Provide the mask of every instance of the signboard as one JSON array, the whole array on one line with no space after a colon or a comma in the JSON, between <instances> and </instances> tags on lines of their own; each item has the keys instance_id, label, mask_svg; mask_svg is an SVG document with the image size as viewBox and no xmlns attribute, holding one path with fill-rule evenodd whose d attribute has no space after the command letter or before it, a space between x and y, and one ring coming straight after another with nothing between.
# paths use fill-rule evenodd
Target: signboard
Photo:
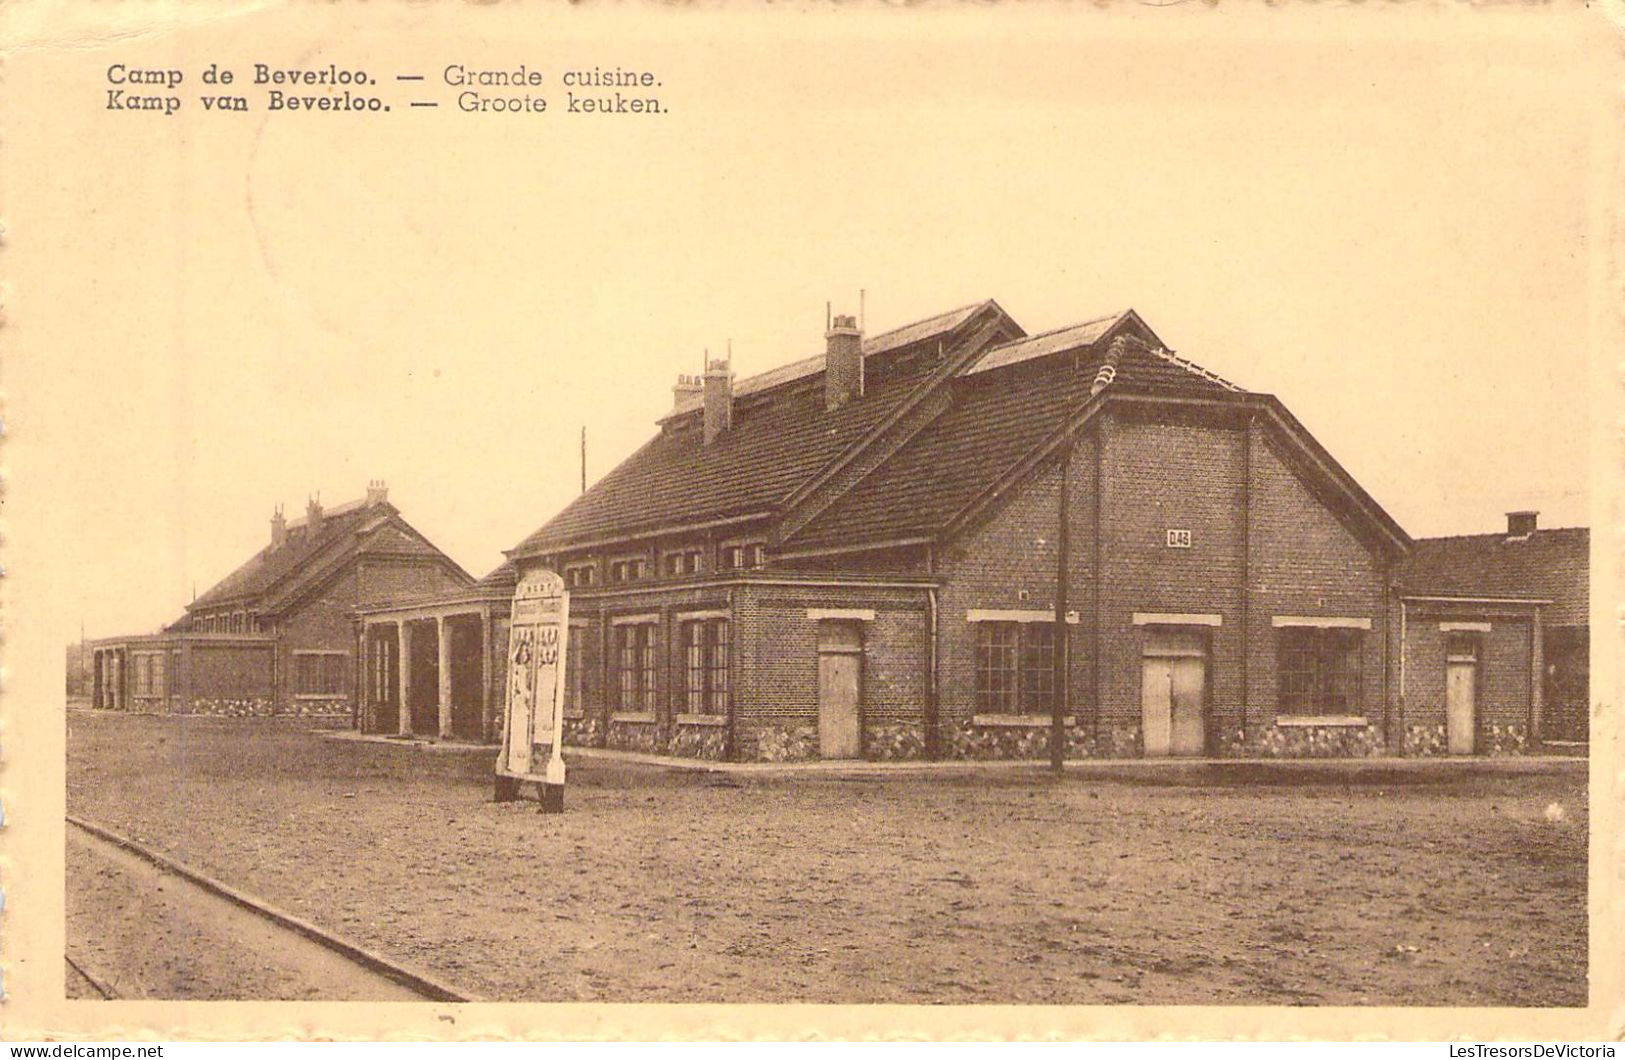
<instances>
[{"instance_id":1,"label":"signboard","mask_svg":"<svg viewBox=\"0 0 1625 1060\"><path fill-rule=\"evenodd\" d=\"M564 670L567 650L568 596L560 576L549 570L526 571L515 587L510 626L506 704L503 744L497 765L498 774L555 785L564 784L562 749ZM542 773L533 760L536 745L549 745L551 754Z\"/></svg>"},{"instance_id":2,"label":"signboard","mask_svg":"<svg viewBox=\"0 0 1625 1060\"><path fill-rule=\"evenodd\" d=\"M1191 533L1190 529L1167 529L1166 534L1166 546L1170 548L1190 548L1192 543Z\"/></svg>"}]
</instances>

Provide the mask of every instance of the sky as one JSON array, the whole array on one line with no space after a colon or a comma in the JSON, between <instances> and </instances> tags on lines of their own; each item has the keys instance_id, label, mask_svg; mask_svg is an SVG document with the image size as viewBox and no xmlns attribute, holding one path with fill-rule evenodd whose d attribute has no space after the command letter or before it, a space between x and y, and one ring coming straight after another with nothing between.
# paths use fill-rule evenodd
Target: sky
<instances>
[{"instance_id":1,"label":"sky","mask_svg":"<svg viewBox=\"0 0 1625 1060\"><path fill-rule=\"evenodd\" d=\"M1601 26L1577 14L1336 9L925 8L635 9L334 5L98 29L13 23L7 74L7 364L8 577L53 642L154 629L267 542L272 507L350 501L381 477L405 518L478 577L578 492L578 433L587 430L587 477L597 479L652 434L677 378L729 344L741 376L821 351L825 309L865 311L871 333L991 297L1032 333L1134 307L1171 348L1249 389L1274 393L1413 536L1495 531L1509 509L1538 508L1544 526L1589 524L1600 374L1599 261L1612 141L1598 86ZM110 63L183 67L188 100L210 61L251 77L253 64L366 67L399 103L395 74L425 73L429 92L445 64L543 70L548 113L497 116L395 106L389 115L204 114L195 102L171 117L104 110ZM608 65L655 72L668 114L569 116L559 72Z\"/></svg>"}]
</instances>

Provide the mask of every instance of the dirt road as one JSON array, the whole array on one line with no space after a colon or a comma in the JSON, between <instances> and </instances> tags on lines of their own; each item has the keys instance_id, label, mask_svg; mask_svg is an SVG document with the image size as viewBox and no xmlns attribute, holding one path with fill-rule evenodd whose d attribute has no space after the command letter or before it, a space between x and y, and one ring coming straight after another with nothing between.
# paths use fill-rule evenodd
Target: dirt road
<instances>
[{"instance_id":1,"label":"dirt road","mask_svg":"<svg viewBox=\"0 0 1625 1060\"><path fill-rule=\"evenodd\" d=\"M247 997L269 1000L423 1000L422 996L175 874L70 825L66 831L68 872L71 880L66 911L70 953L81 968L68 967L68 996L102 996L85 972L123 999L186 997L196 999Z\"/></svg>"},{"instance_id":2,"label":"dirt road","mask_svg":"<svg viewBox=\"0 0 1625 1060\"><path fill-rule=\"evenodd\" d=\"M69 811L102 821L296 913L490 998L539 1000L991 1003L1580 1005L1586 1001L1586 796L1584 775L1382 777L1353 782L1233 770L1175 782L1147 770L1136 780L987 773L946 780L729 779L589 764L572 772L568 813L546 818L530 803L492 804L487 759L321 740L304 733L239 723L70 715ZM87 902L85 869L70 862L70 908ZM237 995L283 987L253 979Z\"/></svg>"}]
</instances>

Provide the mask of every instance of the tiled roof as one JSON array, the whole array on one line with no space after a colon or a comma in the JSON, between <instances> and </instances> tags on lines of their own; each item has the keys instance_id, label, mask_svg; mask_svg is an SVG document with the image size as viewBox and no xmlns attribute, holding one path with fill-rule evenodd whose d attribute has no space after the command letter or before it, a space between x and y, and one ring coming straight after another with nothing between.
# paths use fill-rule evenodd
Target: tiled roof
<instances>
[{"instance_id":1,"label":"tiled roof","mask_svg":"<svg viewBox=\"0 0 1625 1060\"><path fill-rule=\"evenodd\" d=\"M511 552L518 555L647 530L769 512L791 492L868 433L938 368L935 356L877 358L871 350L864 396L833 411L826 411L821 358L816 372L776 379L770 396L741 403L737 386L732 425L710 445L704 445L699 415L674 421ZM1003 315L993 302L984 302L877 336L875 350L900 351L907 346L961 334L985 309Z\"/></svg>"},{"instance_id":2,"label":"tiled roof","mask_svg":"<svg viewBox=\"0 0 1625 1060\"><path fill-rule=\"evenodd\" d=\"M1553 601L1544 614L1548 625L1581 625L1589 622L1589 532L1587 528L1558 528L1541 530L1526 538L1510 538L1504 533L1417 539L1400 578L1405 591L1419 595L1528 597Z\"/></svg>"},{"instance_id":3,"label":"tiled roof","mask_svg":"<svg viewBox=\"0 0 1625 1060\"><path fill-rule=\"evenodd\" d=\"M398 511L386 501L369 505L364 501L354 501L325 509L320 529L313 534L303 518L288 524L286 541L278 547L267 546L189 605L188 612L236 603L251 607L272 606L304 579L343 563L363 550L367 532L393 522L403 530L390 547L395 550L402 548L427 555L441 555L400 519Z\"/></svg>"},{"instance_id":4,"label":"tiled roof","mask_svg":"<svg viewBox=\"0 0 1625 1060\"><path fill-rule=\"evenodd\" d=\"M1022 457L1059 429L1065 409L1077 410L1088 396L1107 346L1094 346L1122 316L1050 334L1071 336L1069 341L1049 341L1042 335L1036 345L1047 354L1064 353L1083 346L1085 354L1058 379L1054 367L1035 363L1041 353L1010 357L991 371L984 366L997 350L984 357L973 370L955 382L955 400L948 409L879 468L787 542L788 551L930 535L947 525L951 518L996 484ZM1110 390L1212 397L1229 389L1151 352L1137 343L1127 343ZM1018 341L1003 349L1027 345Z\"/></svg>"},{"instance_id":5,"label":"tiled roof","mask_svg":"<svg viewBox=\"0 0 1625 1060\"><path fill-rule=\"evenodd\" d=\"M923 320L863 339L862 348L865 359L901 348L912 343L946 334L961 326L978 312L994 305L990 300L944 312ZM736 400L769 390L783 384L822 374L826 355L819 353L737 381L733 390ZM665 419L670 420L700 409L702 397L692 395L677 405Z\"/></svg>"},{"instance_id":6,"label":"tiled roof","mask_svg":"<svg viewBox=\"0 0 1625 1060\"><path fill-rule=\"evenodd\" d=\"M991 348L964 374L973 375L1053 354L1091 345L1097 341L1118 323L1127 317L1128 313L1117 313L1093 320L1022 338Z\"/></svg>"}]
</instances>

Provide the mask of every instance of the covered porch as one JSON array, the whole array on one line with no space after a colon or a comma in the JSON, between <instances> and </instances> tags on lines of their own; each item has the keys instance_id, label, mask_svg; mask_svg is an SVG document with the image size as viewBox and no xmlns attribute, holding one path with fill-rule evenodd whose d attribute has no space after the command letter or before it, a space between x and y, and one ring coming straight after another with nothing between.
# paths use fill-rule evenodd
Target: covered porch
<instances>
[{"instance_id":1,"label":"covered porch","mask_svg":"<svg viewBox=\"0 0 1625 1060\"><path fill-rule=\"evenodd\" d=\"M468 591L409 603L370 606L358 610L357 650L359 694L355 728L364 733L425 737L449 741L494 742L500 738L503 679L512 584L488 577Z\"/></svg>"}]
</instances>

